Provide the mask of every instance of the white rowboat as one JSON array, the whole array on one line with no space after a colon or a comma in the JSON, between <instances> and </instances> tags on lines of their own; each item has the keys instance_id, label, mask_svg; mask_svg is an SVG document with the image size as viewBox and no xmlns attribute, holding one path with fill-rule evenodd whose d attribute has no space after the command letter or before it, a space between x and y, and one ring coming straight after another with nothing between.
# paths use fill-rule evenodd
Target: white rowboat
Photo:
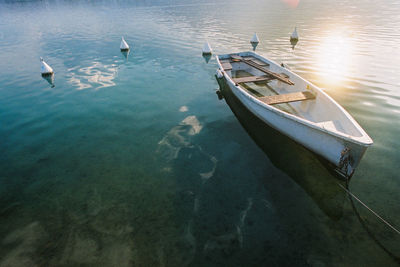
<instances>
[{"instance_id":1,"label":"white rowboat","mask_svg":"<svg viewBox=\"0 0 400 267\"><path fill-rule=\"evenodd\" d=\"M348 112L318 87L278 64L253 52L243 52L239 53L220 55L216 57L223 78L236 98L250 111L268 125L276 129L332 163L337 171L346 178L350 178L353 174L367 148L373 144L372 140Z\"/></svg>"}]
</instances>

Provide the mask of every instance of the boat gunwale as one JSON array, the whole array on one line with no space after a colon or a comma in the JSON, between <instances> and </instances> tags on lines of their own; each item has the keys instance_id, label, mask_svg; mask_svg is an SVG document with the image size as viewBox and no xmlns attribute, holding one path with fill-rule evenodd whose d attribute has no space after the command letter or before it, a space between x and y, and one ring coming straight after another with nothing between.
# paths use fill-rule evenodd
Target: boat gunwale
<instances>
[{"instance_id":1,"label":"boat gunwale","mask_svg":"<svg viewBox=\"0 0 400 267\"><path fill-rule=\"evenodd\" d=\"M307 126L326 133L363 146L368 147L373 144L373 140L369 136L351 115L339 104L331 97L321 89L317 86L298 75L292 71L286 68L281 67L277 63L258 54L250 51L240 52L227 54L217 55L216 57L219 68L223 71L223 76L236 88L253 102L279 115L284 117L295 121ZM361 136L359 137L337 131L327 129L316 123L311 121L292 114L290 114L270 105L267 104L261 101L247 92L233 81L233 78L228 75L222 66L220 61L220 57L228 57L237 54L235 55L244 54L251 55L265 62L274 64L279 67L287 71L307 84L308 84L315 88L318 92L322 94L337 107L356 128L360 132Z\"/></svg>"}]
</instances>

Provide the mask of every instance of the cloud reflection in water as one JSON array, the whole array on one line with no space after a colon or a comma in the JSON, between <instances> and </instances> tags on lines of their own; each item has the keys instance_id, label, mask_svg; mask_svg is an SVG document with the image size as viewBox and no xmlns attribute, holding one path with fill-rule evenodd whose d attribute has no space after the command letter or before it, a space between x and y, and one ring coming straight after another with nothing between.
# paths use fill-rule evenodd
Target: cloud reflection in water
<instances>
[{"instance_id":1,"label":"cloud reflection in water","mask_svg":"<svg viewBox=\"0 0 400 267\"><path fill-rule=\"evenodd\" d=\"M92 66L80 68L71 68L67 70L70 72L69 83L76 87L77 90L81 90L91 88L97 89L109 87L115 85L114 80L117 74L117 64L110 64L106 65L100 62L93 62Z\"/></svg>"}]
</instances>

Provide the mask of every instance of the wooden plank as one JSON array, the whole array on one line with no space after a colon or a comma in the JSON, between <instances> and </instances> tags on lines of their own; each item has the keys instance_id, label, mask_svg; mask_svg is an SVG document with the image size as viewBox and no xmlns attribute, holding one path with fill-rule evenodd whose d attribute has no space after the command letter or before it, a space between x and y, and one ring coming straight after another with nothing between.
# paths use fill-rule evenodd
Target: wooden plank
<instances>
[{"instance_id":1,"label":"wooden plank","mask_svg":"<svg viewBox=\"0 0 400 267\"><path fill-rule=\"evenodd\" d=\"M285 94L269 96L259 97L258 99L269 105L279 104L284 103L300 101L315 99L315 95L308 91L304 91L302 92L298 92Z\"/></svg>"},{"instance_id":2,"label":"wooden plank","mask_svg":"<svg viewBox=\"0 0 400 267\"><path fill-rule=\"evenodd\" d=\"M248 60L250 60L257 64L261 66L268 66L266 67L270 66L270 64L259 59L252 56L246 56L248 57L243 57L243 59Z\"/></svg>"},{"instance_id":3,"label":"wooden plank","mask_svg":"<svg viewBox=\"0 0 400 267\"><path fill-rule=\"evenodd\" d=\"M288 79L289 79L289 75L288 75L284 73L280 73L280 75Z\"/></svg>"},{"instance_id":4,"label":"wooden plank","mask_svg":"<svg viewBox=\"0 0 400 267\"><path fill-rule=\"evenodd\" d=\"M228 62L221 62L221 64L224 70L227 71L232 70L232 65Z\"/></svg>"},{"instance_id":5,"label":"wooden plank","mask_svg":"<svg viewBox=\"0 0 400 267\"><path fill-rule=\"evenodd\" d=\"M259 65L258 64L251 61L244 61L244 62L253 67L267 74L268 74L276 79L280 80L281 81L290 85L294 85L294 82L293 82L287 78L277 73L271 71Z\"/></svg>"},{"instance_id":6,"label":"wooden plank","mask_svg":"<svg viewBox=\"0 0 400 267\"><path fill-rule=\"evenodd\" d=\"M277 73L273 72L258 64L250 60L246 60L241 57L242 56L235 55L231 55L231 59L235 62L243 62L261 71L281 81L290 85L294 85L294 82L293 82L289 79Z\"/></svg>"},{"instance_id":7,"label":"wooden plank","mask_svg":"<svg viewBox=\"0 0 400 267\"><path fill-rule=\"evenodd\" d=\"M253 62L261 66L264 66L269 67L270 65L269 63L262 61L256 58L252 60Z\"/></svg>"},{"instance_id":8,"label":"wooden plank","mask_svg":"<svg viewBox=\"0 0 400 267\"><path fill-rule=\"evenodd\" d=\"M233 81L237 84L242 83L255 82L266 81L271 80L271 78L267 76L247 76L249 77L233 78Z\"/></svg>"}]
</instances>

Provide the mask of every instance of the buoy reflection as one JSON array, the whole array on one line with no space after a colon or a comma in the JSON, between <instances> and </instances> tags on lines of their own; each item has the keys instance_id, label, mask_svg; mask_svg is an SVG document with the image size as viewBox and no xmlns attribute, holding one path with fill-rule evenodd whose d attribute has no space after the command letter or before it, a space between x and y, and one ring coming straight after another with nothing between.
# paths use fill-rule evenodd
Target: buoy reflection
<instances>
[{"instance_id":1,"label":"buoy reflection","mask_svg":"<svg viewBox=\"0 0 400 267\"><path fill-rule=\"evenodd\" d=\"M54 75L53 73L51 74L43 74L41 75L43 79L47 81L50 85L52 89L53 88L55 87L54 80Z\"/></svg>"},{"instance_id":2,"label":"buoy reflection","mask_svg":"<svg viewBox=\"0 0 400 267\"><path fill-rule=\"evenodd\" d=\"M130 50L124 50L126 51L121 50L121 54L128 60L128 55L129 57Z\"/></svg>"},{"instance_id":3,"label":"buoy reflection","mask_svg":"<svg viewBox=\"0 0 400 267\"><path fill-rule=\"evenodd\" d=\"M202 55L206 63L207 63L207 65L210 60L212 56L211 54L204 54Z\"/></svg>"},{"instance_id":4,"label":"buoy reflection","mask_svg":"<svg viewBox=\"0 0 400 267\"><path fill-rule=\"evenodd\" d=\"M298 39L290 39L290 42L292 46L292 49L293 51L298 42Z\"/></svg>"}]
</instances>

